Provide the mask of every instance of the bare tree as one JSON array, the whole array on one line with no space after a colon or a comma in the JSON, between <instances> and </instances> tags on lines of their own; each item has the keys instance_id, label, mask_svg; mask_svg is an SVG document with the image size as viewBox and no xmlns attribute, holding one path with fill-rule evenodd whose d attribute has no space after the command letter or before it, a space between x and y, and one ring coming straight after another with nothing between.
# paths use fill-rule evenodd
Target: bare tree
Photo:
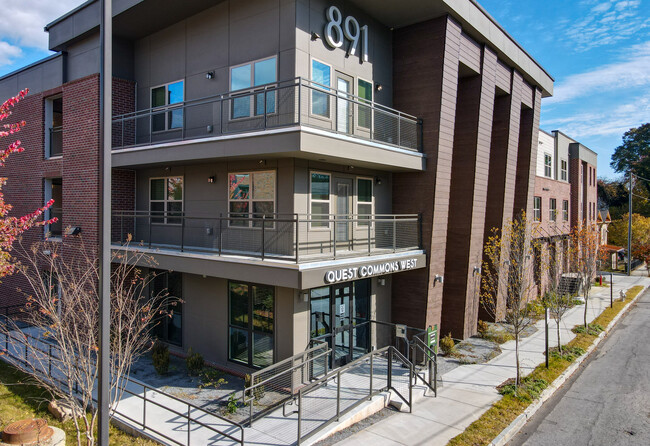
<instances>
[{"instance_id":1,"label":"bare tree","mask_svg":"<svg viewBox=\"0 0 650 446\"><path fill-rule=\"evenodd\" d=\"M484 263L482 283L481 302L486 311L496 320L499 316L502 305L499 301L499 296L505 296L506 302L502 320L511 326L515 340L516 374L516 386L520 386L521 378L519 351L519 344L521 336L525 329L535 322L531 316L532 312L527 304L535 296L534 263L535 251L539 249L539 241L531 237L531 227L523 211L520 216L505 223L502 230L495 228L485 244L484 249Z\"/></svg>"},{"instance_id":2,"label":"bare tree","mask_svg":"<svg viewBox=\"0 0 650 446\"><path fill-rule=\"evenodd\" d=\"M584 311L584 325L585 331L588 329L587 318L590 291L598 270L598 266L602 253L599 248L598 233L592 225L582 224L581 226L574 228L570 236L571 244L570 260L571 270L577 277L583 292L585 304Z\"/></svg>"},{"instance_id":3,"label":"bare tree","mask_svg":"<svg viewBox=\"0 0 650 446\"><path fill-rule=\"evenodd\" d=\"M543 295L543 300L545 307L549 309L551 316L555 320L557 331L558 351L562 355L561 332L561 322L564 315L573 305L574 296L570 294L566 288L561 287L562 278L566 272L566 259L569 254L568 245L565 240L560 240L559 243L550 243L547 256L545 262L544 270L546 274L546 288Z\"/></svg>"},{"instance_id":4,"label":"bare tree","mask_svg":"<svg viewBox=\"0 0 650 446\"><path fill-rule=\"evenodd\" d=\"M97 409L93 402L93 394L98 376L99 330L99 298L97 288L99 276L97 253L87 247L79 237L65 237L62 242L42 242L33 245L31 249L19 249L19 271L29 284L26 307L21 321L9 320L2 328L4 335L13 337L6 358L31 376L35 381L72 410L77 436L77 445L84 443L89 446L95 444L94 434L97 418ZM155 267L153 259L133 249L127 254L113 254L111 275L110 384L110 404L112 416L122 395L132 365L137 358L152 347L151 327L170 315L180 299L165 293L156 295L146 294L155 274L151 272L145 274L138 264Z\"/></svg>"}]
</instances>

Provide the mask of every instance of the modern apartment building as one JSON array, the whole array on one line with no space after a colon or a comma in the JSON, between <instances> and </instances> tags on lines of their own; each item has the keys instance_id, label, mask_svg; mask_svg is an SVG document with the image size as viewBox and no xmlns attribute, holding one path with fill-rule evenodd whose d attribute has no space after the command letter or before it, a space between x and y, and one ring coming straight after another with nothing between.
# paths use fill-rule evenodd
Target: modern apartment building
<instances>
[{"instance_id":1,"label":"modern apartment building","mask_svg":"<svg viewBox=\"0 0 650 446\"><path fill-rule=\"evenodd\" d=\"M185 301L157 330L157 336L181 353L191 347L213 362L238 371L262 367L304 350L315 337L327 340L335 349L334 366L342 364L372 347L374 338L356 327L371 319L422 328L435 325L459 338L475 334L479 308L478 291L484 235L524 209L532 213L541 97L552 94L553 78L473 0L424 0L381 1L291 0L220 1L122 0L113 3L113 250L141 249L154 257L163 272L151 288L168 289ZM28 123L21 138L28 151L12 158L3 172L9 179L5 192L16 213L27 212L52 197L61 223L48 229L55 239L67 227L78 228L88 244L97 241L99 65L99 1L91 0L48 25L49 48L59 53L0 79L0 94L7 97L28 86L30 93L14 114ZM2 282L2 304L19 301L17 276ZM45 235L35 230L28 235L33 241ZM135 243L123 244L131 233Z\"/></svg>"},{"instance_id":2,"label":"modern apartment building","mask_svg":"<svg viewBox=\"0 0 650 446\"><path fill-rule=\"evenodd\" d=\"M537 223L535 227L535 234L543 240L540 255L553 256L562 249L557 244L566 243L572 229L585 223L594 226L598 225L600 244L606 244L606 228L597 208L597 154L580 143L557 130L549 133L540 129L538 144L532 220ZM544 289L544 278L538 273L539 293Z\"/></svg>"}]
</instances>

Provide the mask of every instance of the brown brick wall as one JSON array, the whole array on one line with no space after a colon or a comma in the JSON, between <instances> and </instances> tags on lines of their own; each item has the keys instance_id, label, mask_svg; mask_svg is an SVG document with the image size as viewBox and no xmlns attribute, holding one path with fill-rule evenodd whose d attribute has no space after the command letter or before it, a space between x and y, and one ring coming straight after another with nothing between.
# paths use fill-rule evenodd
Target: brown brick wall
<instances>
[{"instance_id":1,"label":"brown brick wall","mask_svg":"<svg viewBox=\"0 0 650 446\"><path fill-rule=\"evenodd\" d=\"M569 183L548 178L536 176L535 181L534 196L540 196L542 203L541 222L536 227L537 233L542 237L556 235L568 235L571 230L571 186ZM550 222L549 205L551 197L557 199L557 217L555 222ZM562 212L562 204L563 200L569 200L569 220L564 222Z\"/></svg>"}]
</instances>

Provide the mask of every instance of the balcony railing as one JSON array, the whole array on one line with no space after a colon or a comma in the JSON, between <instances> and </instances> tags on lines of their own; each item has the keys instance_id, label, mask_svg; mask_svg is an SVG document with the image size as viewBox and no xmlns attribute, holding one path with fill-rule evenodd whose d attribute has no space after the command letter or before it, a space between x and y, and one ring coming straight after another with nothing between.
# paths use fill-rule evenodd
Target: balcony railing
<instances>
[{"instance_id":1,"label":"balcony railing","mask_svg":"<svg viewBox=\"0 0 650 446\"><path fill-rule=\"evenodd\" d=\"M226 135L247 133L300 125L351 137L393 146L413 151L421 151L422 123L418 118L368 100L301 78L297 78L290 81L281 82L173 104L115 116L113 120L113 149L122 149L159 143L190 140Z\"/></svg>"},{"instance_id":2,"label":"balcony railing","mask_svg":"<svg viewBox=\"0 0 650 446\"><path fill-rule=\"evenodd\" d=\"M56 126L58 127L53 127L49 129L50 134L49 141L49 157L61 156L63 151L62 130L62 126Z\"/></svg>"},{"instance_id":3,"label":"balcony railing","mask_svg":"<svg viewBox=\"0 0 650 446\"><path fill-rule=\"evenodd\" d=\"M200 217L168 212L155 213L149 212L116 211L112 215L112 244L124 245L132 234L131 245L183 252L199 253L218 256L232 255L266 259L283 260L298 263L342 258L384 254L421 249L421 236L420 216L416 214L398 215L329 215L273 214L257 218L232 214L218 217Z\"/></svg>"}]
</instances>

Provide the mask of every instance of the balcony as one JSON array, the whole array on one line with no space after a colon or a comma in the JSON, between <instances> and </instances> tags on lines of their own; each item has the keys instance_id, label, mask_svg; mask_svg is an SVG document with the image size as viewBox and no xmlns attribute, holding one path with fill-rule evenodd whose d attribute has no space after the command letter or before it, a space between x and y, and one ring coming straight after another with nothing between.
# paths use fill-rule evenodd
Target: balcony
<instances>
[{"instance_id":1,"label":"balcony","mask_svg":"<svg viewBox=\"0 0 650 446\"><path fill-rule=\"evenodd\" d=\"M133 235L131 245L168 252L206 255L212 257L231 257L281 261L285 263L298 264L409 252L421 249L420 215L326 215L274 214L257 218L231 214L226 216L212 217L189 216L181 213L122 212L118 211L112 214L112 246L124 246L130 233Z\"/></svg>"},{"instance_id":2,"label":"balcony","mask_svg":"<svg viewBox=\"0 0 650 446\"><path fill-rule=\"evenodd\" d=\"M257 87L253 90L236 91L155 108L142 110L113 117L113 153L124 153L136 148L167 147L174 144L203 141L215 141L299 130L321 136L336 137L347 142L355 143L421 158L422 122L417 118L374 102L300 78Z\"/></svg>"}]
</instances>

